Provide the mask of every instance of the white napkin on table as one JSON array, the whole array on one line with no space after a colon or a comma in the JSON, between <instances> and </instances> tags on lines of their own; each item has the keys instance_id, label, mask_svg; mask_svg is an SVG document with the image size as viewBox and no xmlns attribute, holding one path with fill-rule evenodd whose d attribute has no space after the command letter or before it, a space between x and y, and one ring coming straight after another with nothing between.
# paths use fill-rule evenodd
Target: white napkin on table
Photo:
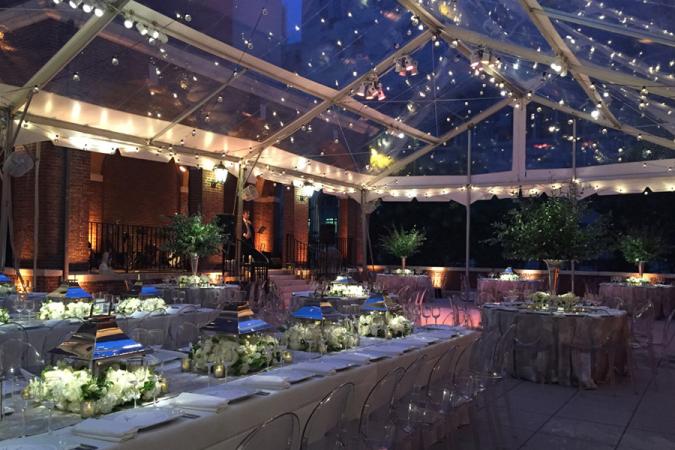
<instances>
[{"instance_id":1,"label":"white napkin on table","mask_svg":"<svg viewBox=\"0 0 675 450\"><path fill-rule=\"evenodd\" d=\"M367 354L355 352L339 352L329 358L331 359L342 360L352 362L361 365L369 363L371 360L372 356Z\"/></svg>"},{"instance_id":2,"label":"white napkin on table","mask_svg":"<svg viewBox=\"0 0 675 450\"><path fill-rule=\"evenodd\" d=\"M322 375L332 375L336 373L335 365L330 363L329 361L313 361L309 362L305 362L296 364L292 368L302 370Z\"/></svg>"},{"instance_id":3,"label":"white napkin on table","mask_svg":"<svg viewBox=\"0 0 675 450\"><path fill-rule=\"evenodd\" d=\"M121 421L114 421L103 419L87 419L74 426L72 432L77 435L85 437L113 442L120 442L131 439L136 436L139 428L130 423L125 423Z\"/></svg>"},{"instance_id":4,"label":"white napkin on table","mask_svg":"<svg viewBox=\"0 0 675 450\"><path fill-rule=\"evenodd\" d=\"M262 389L287 389L290 387L290 383L284 378L280 376L270 375L254 375L245 379L245 384L249 385L253 385Z\"/></svg>"},{"instance_id":5,"label":"white napkin on table","mask_svg":"<svg viewBox=\"0 0 675 450\"><path fill-rule=\"evenodd\" d=\"M228 400L213 396L208 395L184 392L179 395L172 400L172 406L182 409L187 409L208 412L217 413L226 408L228 404Z\"/></svg>"}]
</instances>

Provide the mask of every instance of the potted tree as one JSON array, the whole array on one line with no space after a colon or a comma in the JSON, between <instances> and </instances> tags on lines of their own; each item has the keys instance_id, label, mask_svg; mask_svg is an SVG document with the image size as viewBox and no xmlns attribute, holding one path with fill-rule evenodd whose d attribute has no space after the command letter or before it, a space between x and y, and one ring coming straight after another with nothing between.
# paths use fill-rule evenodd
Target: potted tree
<instances>
[{"instance_id":1,"label":"potted tree","mask_svg":"<svg viewBox=\"0 0 675 450\"><path fill-rule=\"evenodd\" d=\"M638 264L639 279L643 278L645 263L653 260L663 254L666 246L663 238L657 230L635 229L626 234L622 235L619 242L619 248L627 262Z\"/></svg>"},{"instance_id":2,"label":"potted tree","mask_svg":"<svg viewBox=\"0 0 675 450\"><path fill-rule=\"evenodd\" d=\"M576 194L571 190L571 194L552 197L541 200L522 201L519 207L508 212L505 220L494 224L495 234L489 242L502 244L504 258L520 260L541 260L547 265L549 292L556 295L560 270L564 261L586 259L596 256L600 252L605 236L605 224L602 218L585 225L581 224L586 212L586 206L576 200Z\"/></svg>"},{"instance_id":3,"label":"potted tree","mask_svg":"<svg viewBox=\"0 0 675 450\"><path fill-rule=\"evenodd\" d=\"M171 217L171 222L169 226L172 237L167 246L167 250L190 258L192 275L197 276L199 260L200 257L205 257L217 253L221 246L223 237L217 225L213 223L204 223L200 214L189 216L177 214Z\"/></svg>"},{"instance_id":4,"label":"potted tree","mask_svg":"<svg viewBox=\"0 0 675 450\"><path fill-rule=\"evenodd\" d=\"M426 239L425 232L417 230L414 226L411 230L400 229L393 227L387 235L381 237L380 242L381 247L388 253L396 257L401 259L401 267L403 272L405 272L406 266L406 259L410 256L418 252Z\"/></svg>"}]
</instances>

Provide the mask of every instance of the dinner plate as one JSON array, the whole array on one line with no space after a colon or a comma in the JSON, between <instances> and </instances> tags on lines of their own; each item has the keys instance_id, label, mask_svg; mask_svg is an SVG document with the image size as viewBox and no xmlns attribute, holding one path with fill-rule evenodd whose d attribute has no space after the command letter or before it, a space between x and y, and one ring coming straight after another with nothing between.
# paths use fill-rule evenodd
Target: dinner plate
<instances>
[{"instance_id":1,"label":"dinner plate","mask_svg":"<svg viewBox=\"0 0 675 450\"><path fill-rule=\"evenodd\" d=\"M108 420L116 422L122 422L133 425L139 429L149 428L157 425L169 422L176 419L181 416L180 412L167 408L145 407L147 408L138 408L122 411L107 416L102 420Z\"/></svg>"}]
</instances>

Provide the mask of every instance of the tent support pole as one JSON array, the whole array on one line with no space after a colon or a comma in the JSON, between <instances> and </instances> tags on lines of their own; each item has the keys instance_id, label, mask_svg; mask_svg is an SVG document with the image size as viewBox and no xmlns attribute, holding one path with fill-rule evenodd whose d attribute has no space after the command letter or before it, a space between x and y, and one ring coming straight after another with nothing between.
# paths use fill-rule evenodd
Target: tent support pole
<instances>
[{"instance_id":1,"label":"tent support pole","mask_svg":"<svg viewBox=\"0 0 675 450\"><path fill-rule=\"evenodd\" d=\"M236 192L236 205L235 228L235 266L236 276L241 279L242 248L243 216L243 191L245 186L246 170L243 163L239 163L239 167Z\"/></svg>"},{"instance_id":2,"label":"tent support pole","mask_svg":"<svg viewBox=\"0 0 675 450\"><path fill-rule=\"evenodd\" d=\"M573 132L572 149L572 183L577 183L576 158L576 146L577 134L576 127L577 121L575 117L572 121ZM575 291L575 259L571 259L571 292L574 293ZM575 201L577 200L575 190Z\"/></svg>"},{"instance_id":3,"label":"tent support pole","mask_svg":"<svg viewBox=\"0 0 675 450\"><path fill-rule=\"evenodd\" d=\"M38 277L37 273L39 248L39 213L40 209L39 198L39 178L41 154L41 142L36 143L34 187L34 219L33 224L34 228L33 233L33 285L32 290L35 291L37 290Z\"/></svg>"},{"instance_id":4,"label":"tent support pole","mask_svg":"<svg viewBox=\"0 0 675 450\"><path fill-rule=\"evenodd\" d=\"M468 137L467 146L467 173L466 196L466 223L465 246L465 281L469 290L471 285L469 275L470 277L470 236L471 206L471 158L472 160L471 151L471 131L473 127L470 127L467 132Z\"/></svg>"},{"instance_id":5,"label":"tent support pole","mask_svg":"<svg viewBox=\"0 0 675 450\"><path fill-rule=\"evenodd\" d=\"M361 242L363 261L363 270L366 280L368 280L368 266L367 262L368 240L368 232L367 215L365 211L366 203L366 190L362 189L360 198L361 226L362 242Z\"/></svg>"}]
</instances>

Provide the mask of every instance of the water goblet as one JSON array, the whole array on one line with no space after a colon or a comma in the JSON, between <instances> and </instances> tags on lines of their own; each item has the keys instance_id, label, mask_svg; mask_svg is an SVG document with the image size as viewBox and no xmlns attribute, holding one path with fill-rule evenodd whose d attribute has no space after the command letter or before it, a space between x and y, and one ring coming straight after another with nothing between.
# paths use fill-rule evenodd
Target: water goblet
<instances>
[{"instance_id":1,"label":"water goblet","mask_svg":"<svg viewBox=\"0 0 675 450\"><path fill-rule=\"evenodd\" d=\"M32 317L33 313L35 309L35 300L27 296L26 298L25 305L26 317L29 321Z\"/></svg>"},{"instance_id":2,"label":"water goblet","mask_svg":"<svg viewBox=\"0 0 675 450\"><path fill-rule=\"evenodd\" d=\"M43 403L43 404L48 411L47 424L47 431L48 435L52 435L53 431L52 422L54 409L55 407L55 402L51 399L47 398Z\"/></svg>"},{"instance_id":3,"label":"water goblet","mask_svg":"<svg viewBox=\"0 0 675 450\"><path fill-rule=\"evenodd\" d=\"M438 325L438 319L441 315L441 311L440 307L436 306L433 306L431 310L431 314L434 319L434 324L437 325Z\"/></svg>"},{"instance_id":4,"label":"water goblet","mask_svg":"<svg viewBox=\"0 0 675 450\"><path fill-rule=\"evenodd\" d=\"M18 314L18 320L20 321L22 318L22 316L26 306L26 294L22 293L20 293L16 295L16 296L14 304L15 309Z\"/></svg>"},{"instance_id":5,"label":"water goblet","mask_svg":"<svg viewBox=\"0 0 675 450\"><path fill-rule=\"evenodd\" d=\"M427 325L430 321L431 316L431 312L427 306L425 304L422 308L421 314L424 320L424 323L421 325Z\"/></svg>"},{"instance_id":6,"label":"water goblet","mask_svg":"<svg viewBox=\"0 0 675 450\"><path fill-rule=\"evenodd\" d=\"M207 375L206 373L207 379L207 387L210 387L211 385L211 379L212 369L214 365L214 362L209 360L208 359L206 363L207 367Z\"/></svg>"}]
</instances>

